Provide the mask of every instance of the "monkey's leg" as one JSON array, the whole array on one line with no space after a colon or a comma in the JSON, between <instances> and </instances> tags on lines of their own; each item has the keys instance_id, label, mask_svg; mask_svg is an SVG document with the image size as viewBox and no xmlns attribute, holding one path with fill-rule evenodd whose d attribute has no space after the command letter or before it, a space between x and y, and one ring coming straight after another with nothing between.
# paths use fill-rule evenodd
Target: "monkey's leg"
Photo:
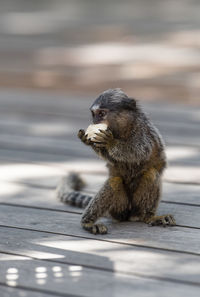
<instances>
[{"instance_id":1,"label":"monkey's leg","mask_svg":"<svg viewBox=\"0 0 200 297\"><path fill-rule=\"evenodd\" d=\"M159 203L160 197L160 189L161 185L160 176L157 170L153 168L152 168L145 172L141 178L139 185L133 196L134 203L140 211L140 213L139 220L154 226L154 225L173 226L176 224L174 217L170 214L168 214L160 216L156 216L156 211Z\"/></svg>"},{"instance_id":2,"label":"monkey's leg","mask_svg":"<svg viewBox=\"0 0 200 297\"><path fill-rule=\"evenodd\" d=\"M122 211L127 207L128 203L128 199L125 192L122 179L119 177L110 177L105 183L101 190L97 194L91 201L85 210L82 217L81 222L82 227L90 232L94 234L103 234L107 233L107 228L105 225L96 223L95 222L107 212L114 209L116 211Z\"/></svg>"}]
</instances>

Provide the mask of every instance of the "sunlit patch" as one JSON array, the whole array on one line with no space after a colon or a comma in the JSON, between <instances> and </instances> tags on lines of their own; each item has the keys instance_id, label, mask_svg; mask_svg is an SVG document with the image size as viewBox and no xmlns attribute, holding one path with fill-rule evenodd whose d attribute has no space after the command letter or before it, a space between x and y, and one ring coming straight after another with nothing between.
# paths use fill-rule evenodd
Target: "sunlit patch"
<instances>
[{"instance_id":1,"label":"sunlit patch","mask_svg":"<svg viewBox=\"0 0 200 297\"><path fill-rule=\"evenodd\" d=\"M72 277L79 277L81 275L81 271L71 271L70 274Z\"/></svg>"},{"instance_id":2,"label":"sunlit patch","mask_svg":"<svg viewBox=\"0 0 200 297\"><path fill-rule=\"evenodd\" d=\"M16 273L14 274L18 273L18 269L16 268L9 268L7 271L7 273L11 273L9 274Z\"/></svg>"},{"instance_id":3,"label":"sunlit patch","mask_svg":"<svg viewBox=\"0 0 200 297\"><path fill-rule=\"evenodd\" d=\"M92 253L97 252L103 250L101 249L105 250L105 248L109 249L109 245L108 245L104 242L93 242L92 246L90 240L80 240L82 241L76 240L54 240L48 241L50 240L45 240L44 242L40 241L40 245L49 247L53 247L58 249L74 251L75 250L81 252L88 251ZM76 244L79 242L81 242L81 244Z\"/></svg>"},{"instance_id":4,"label":"sunlit patch","mask_svg":"<svg viewBox=\"0 0 200 297\"><path fill-rule=\"evenodd\" d=\"M137 44L129 44L122 42L101 42L103 43L87 44L83 46L66 49L66 47L51 47L41 50L38 54L38 58L40 62L46 65L70 64L73 65L98 65L105 64L109 65L124 64L130 62L137 65L139 61L143 61L143 64L150 63L155 65L160 63L163 65L172 66L196 65L199 58L198 54L199 53L190 48L177 48L177 47L164 44L155 43Z\"/></svg>"},{"instance_id":5,"label":"sunlit patch","mask_svg":"<svg viewBox=\"0 0 200 297\"><path fill-rule=\"evenodd\" d=\"M38 279L36 280L37 284L42 285L44 285L46 283L46 279Z\"/></svg>"},{"instance_id":6,"label":"sunlit patch","mask_svg":"<svg viewBox=\"0 0 200 297\"><path fill-rule=\"evenodd\" d=\"M14 286L12 287L17 286L17 282L13 280L9 280L5 283L9 286Z\"/></svg>"},{"instance_id":7,"label":"sunlit patch","mask_svg":"<svg viewBox=\"0 0 200 297\"><path fill-rule=\"evenodd\" d=\"M180 159L185 158L199 157L200 154L198 149L197 148L185 147L174 146L170 146L166 148L167 156L167 157L169 161L176 160Z\"/></svg>"},{"instance_id":8,"label":"sunlit patch","mask_svg":"<svg viewBox=\"0 0 200 297\"><path fill-rule=\"evenodd\" d=\"M26 257L22 256L8 255L0 255L0 261L15 261L20 260L18 261L24 260L28 261L29 259Z\"/></svg>"},{"instance_id":9,"label":"sunlit patch","mask_svg":"<svg viewBox=\"0 0 200 297\"><path fill-rule=\"evenodd\" d=\"M69 268L70 275L73 279L73 281L79 280L77 279L81 276L82 272L82 268L83 270L82 266L74 265L73 265L69 266Z\"/></svg>"},{"instance_id":10,"label":"sunlit patch","mask_svg":"<svg viewBox=\"0 0 200 297\"><path fill-rule=\"evenodd\" d=\"M36 278L41 279L46 278L47 277L47 273L36 273L35 277L36 275Z\"/></svg>"},{"instance_id":11,"label":"sunlit patch","mask_svg":"<svg viewBox=\"0 0 200 297\"><path fill-rule=\"evenodd\" d=\"M54 275L57 279L58 278L63 277L63 273L61 272L55 272Z\"/></svg>"},{"instance_id":12,"label":"sunlit patch","mask_svg":"<svg viewBox=\"0 0 200 297\"><path fill-rule=\"evenodd\" d=\"M17 279L19 278L18 269L13 267L7 269L6 280L7 280L6 282L8 286L16 286L17 284Z\"/></svg>"},{"instance_id":13,"label":"sunlit patch","mask_svg":"<svg viewBox=\"0 0 200 297\"><path fill-rule=\"evenodd\" d=\"M71 272L77 271L81 271L83 269L82 266L75 265L71 265L70 267L69 265L69 271L73 271Z\"/></svg>"},{"instance_id":14,"label":"sunlit patch","mask_svg":"<svg viewBox=\"0 0 200 297\"><path fill-rule=\"evenodd\" d=\"M7 274L6 277L6 279L11 280L16 280L20 277L19 276L18 274Z\"/></svg>"},{"instance_id":15,"label":"sunlit patch","mask_svg":"<svg viewBox=\"0 0 200 297\"><path fill-rule=\"evenodd\" d=\"M57 272L59 272L63 269L59 266L54 266L53 268L52 266L52 271Z\"/></svg>"},{"instance_id":16,"label":"sunlit patch","mask_svg":"<svg viewBox=\"0 0 200 297\"><path fill-rule=\"evenodd\" d=\"M6 195L11 195L20 193L24 190L24 186L19 185L12 183L4 181L0 181L0 192L1 196Z\"/></svg>"},{"instance_id":17,"label":"sunlit patch","mask_svg":"<svg viewBox=\"0 0 200 297\"><path fill-rule=\"evenodd\" d=\"M50 171L48 166L47 166L31 164L24 164L20 163L18 164L11 164L1 165L0 170L1 175L3 178L3 180L17 180L21 178L27 179L30 178L37 178L47 176L45 177L56 176L60 176L62 173L62 171L56 168L52 168Z\"/></svg>"},{"instance_id":18,"label":"sunlit patch","mask_svg":"<svg viewBox=\"0 0 200 297\"><path fill-rule=\"evenodd\" d=\"M171 166L165 171L164 176L164 180L167 181L175 181L191 183L199 183L200 181L200 172L199 168L194 167L190 166L185 167L183 166Z\"/></svg>"},{"instance_id":19,"label":"sunlit patch","mask_svg":"<svg viewBox=\"0 0 200 297\"><path fill-rule=\"evenodd\" d=\"M37 273L41 273L46 272L47 269L44 267L36 267L35 270Z\"/></svg>"},{"instance_id":20,"label":"sunlit patch","mask_svg":"<svg viewBox=\"0 0 200 297\"><path fill-rule=\"evenodd\" d=\"M65 125L53 122L51 125L48 121L48 123L43 123L39 122L41 123L35 123L33 124L35 125L30 127L31 134L33 134L37 136L39 135L43 135L46 137L47 135L52 136L53 134L57 135L61 135L64 133L71 133L74 127L72 124L68 123L67 126Z\"/></svg>"},{"instance_id":21,"label":"sunlit patch","mask_svg":"<svg viewBox=\"0 0 200 297\"><path fill-rule=\"evenodd\" d=\"M65 256L58 254L49 253L45 252L31 251L27 251L27 256L36 257L39 259L53 259L64 258Z\"/></svg>"}]
</instances>

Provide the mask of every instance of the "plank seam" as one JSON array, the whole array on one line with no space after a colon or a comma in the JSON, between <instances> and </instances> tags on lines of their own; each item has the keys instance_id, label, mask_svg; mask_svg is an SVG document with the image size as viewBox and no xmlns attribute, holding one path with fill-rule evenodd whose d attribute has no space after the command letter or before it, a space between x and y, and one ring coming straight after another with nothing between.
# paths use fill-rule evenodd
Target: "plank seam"
<instances>
[{"instance_id":1,"label":"plank seam","mask_svg":"<svg viewBox=\"0 0 200 297\"><path fill-rule=\"evenodd\" d=\"M82 215L82 212L78 212L67 210L46 208L28 205L21 205L8 203L2 202L0 202L0 206L3 205L3 206L25 208L32 209L36 209L44 211L50 211L57 212L68 213L78 215ZM177 227L184 228L195 229L199 230L200 228L200 227L190 226L178 224L176 224ZM169 202L163 202L167 204ZM172 202L171 204L176 204ZM185 205L184 203L183 205ZM199 208L199 205L198 206Z\"/></svg>"},{"instance_id":2,"label":"plank seam","mask_svg":"<svg viewBox=\"0 0 200 297\"><path fill-rule=\"evenodd\" d=\"M75 214L81 215L82 213L82 212L66 210L59 209L55 209L44 207L45 208L37 206L26 205L12 204L13 203L0 202L0 205L6 206L17 207L25 208L36 209L47 211L61 212ZM64 203L63 205L65 205Z\"/></svg>"},{"instance_id":3,"label":"plank seam","mask_svg":"<svg viewBox=\"0 0 200 297\"><path fill-rule=\"evenodd\" d=\"M129 272L118 270L106 268L104 268L92 265L80 264L75 263L71 262L62 262L58 260L47 259L43 259L34 257L16 253L9 252L5 252L0 250L0 254L4 254L8 255L25 257L33 260L45 262L67 265L75 265L79 266L80 265L87 269L91 269L99 271L102 271L110 273L116 273L128 276L133 276L137 277L142 278L159 281L163 281L171 283L175 283L187 285L200 287L200 283L191 281L181 280L174 278L154 276L152 275L148 275L141 273L133 272Z\"/></svg>"},{"instance_id":4,"label":"plank seam","mask_svg":"<svg viewBox=\"0 0 200 297\"><path fill-rule=\"evenodd\" d=\"M148 246L137 244L132 243L122 242L110 239L95 238L90 237L82 235L68 234L63 233L59 232L55 232L44 230L29 228L19 227L8 225L4 225L0 224L0 228L6 228L22 230L37 232L43 233L47 234L60 235L68 237L72 237L85 239L101 241L111 243L113 243L121 245L132 246L139 247L147 249L152 249L170 252L175 253L177 253L189 255L200 256L200 253L185 251L181 250L169 249L160 247Z\"/></svg>"}]
</instances>

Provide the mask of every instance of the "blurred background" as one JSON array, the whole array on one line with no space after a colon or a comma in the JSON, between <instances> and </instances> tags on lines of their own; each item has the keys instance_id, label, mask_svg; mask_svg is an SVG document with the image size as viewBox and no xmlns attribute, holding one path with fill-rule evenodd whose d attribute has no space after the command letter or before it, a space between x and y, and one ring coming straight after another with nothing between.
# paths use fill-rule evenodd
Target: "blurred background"
<instances>
[{"instance_id":1,"label":"blurred background","mask_svg":"<svg viewBox=\"0 0 200 297\"><path fill-rule=\"evenodd\" d=\"M120 87L131 96L146 100L162 100L195 103L199 103L200 69L200 1L196 0L106 0L28 0L0 0L0 88L14 88L41 89L83 95L95 95L105 89L115 87Z\"/></svg>"},{"instance_id":2,"label":"blurred background","mask_svg":"<svg viewBox=\"0 0 200 297\"><path fill-rule=\"evenodd\" d=\"M24 185L55 188L57 181L56 177L69 170L88 171L105 176L104 162L100 161L93 152L81 143L77 137L77 131L88 126L90 122L89 107L99 93L108 88L120 87L130 96L139 99L145 110L159 129L167 145L167 154L170 165L165 176L165 180L184 182L200 182L200 131L199 127L200 121L199 99L200 77L200 1L190 0L100 0L28 0L0 0L0 171L2 180L23 184L22 189L18 191L7 184L1 185L1 192L13 198L26 197L28 189ZM46 166L41 168L38 164Z\"/></svg>"}]
</instances>

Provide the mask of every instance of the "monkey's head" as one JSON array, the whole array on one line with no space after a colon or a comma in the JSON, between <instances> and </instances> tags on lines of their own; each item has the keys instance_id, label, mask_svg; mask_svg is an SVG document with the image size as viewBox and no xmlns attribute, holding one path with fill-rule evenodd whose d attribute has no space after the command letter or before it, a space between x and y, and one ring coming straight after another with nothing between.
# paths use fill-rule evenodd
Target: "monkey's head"
<instances>
[{"instance_id":1,"label":"monkey's head","mask_svg":"<svg viewBox=\"0 0 200 297\"><path fill-rule=\"evenodd\" d=\"M131 121L133 118L133 113L136 112L137 108L136 104L136 100L128 97L122 90L117 88L118 89L109 89L103 92L94 102L90 108L92 115L93 123L96 124L102 123L106 123L115 135L116 137L123 133L127 126L128 131Z\"/></svg>"}]
</instances>

